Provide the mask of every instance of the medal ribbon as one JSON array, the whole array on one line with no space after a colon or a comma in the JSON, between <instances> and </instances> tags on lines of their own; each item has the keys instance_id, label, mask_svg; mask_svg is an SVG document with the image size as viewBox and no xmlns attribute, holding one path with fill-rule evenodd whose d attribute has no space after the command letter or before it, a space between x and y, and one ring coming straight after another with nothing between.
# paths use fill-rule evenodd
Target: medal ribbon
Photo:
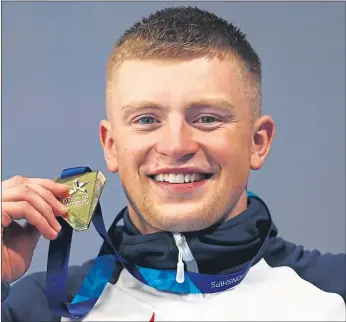
<instances>
[{"instance_id":1,"label":"medal ribbon","mask_svg":"<svg viewBox=\"0 0 346 322\"><path fill-rule=\"evenodd\" d=\"M73 228L66 221L61 218L57 218L62 227L61 231L56 239L50 242L49 248L47 270L47 294L49 306L53 313L57 316L75 319L80 319L87 315L92 309L106 286L112 275L117 261L121 262L133 277L145 284L158 290L184 294L212 293L221 292L232 288L240 284L252 266L262 249L268 239L271 229L271 225L260 249L254 258L240 271L231 274L215 275L196 273L184 271L185 279L183 283L176 282L176 270L162 270L147 268L135 265L128 262L117 253L107 233L104 223L100 204L98 203L93 216L92 222L97 231L108 247L110 253L98 255L92 267L84 279L78 292L74 297L70 303L67 299L67 285L68 267ZM77 167L63 170L60 178L65 178L83 174L92 170L88 167ZM122 212L116 219L117 222L122 219ZM260 198L249 192L248 195L255 198Z\"/></svg>"}]
</instances>

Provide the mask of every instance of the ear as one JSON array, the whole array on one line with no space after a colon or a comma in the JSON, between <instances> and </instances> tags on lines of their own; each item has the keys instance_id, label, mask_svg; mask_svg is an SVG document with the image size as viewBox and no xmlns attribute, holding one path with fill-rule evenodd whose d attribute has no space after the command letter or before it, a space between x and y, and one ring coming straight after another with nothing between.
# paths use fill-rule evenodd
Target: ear
<instances>
[{"instance_id":1,"label":"ear","mask_svg":"<svg viewBox=\"0 0 346 322\"><path fill-rule=\"evenodd\" d=\"M251 153L250 166L252 170L257 170L261 168L266 158L269 153L275 133L275 125L273 120L269 115L264 115L258 119L254 124L253 129L254 129L253 136L252 148Z\"/></svg>"},{"instance_id":2,"label":"ear","mask_svg":"<svg viewBox=\"0 0 346 322\"><path fill-rule=\"evenodd\" d=\"M110 122L106 120L102 120L100 124L100 140L104 153L105 160L109 171L114 173L118 171L118 164L116 151L115 142L112 135L112 128Z\"/></svg>"}]
</instances>

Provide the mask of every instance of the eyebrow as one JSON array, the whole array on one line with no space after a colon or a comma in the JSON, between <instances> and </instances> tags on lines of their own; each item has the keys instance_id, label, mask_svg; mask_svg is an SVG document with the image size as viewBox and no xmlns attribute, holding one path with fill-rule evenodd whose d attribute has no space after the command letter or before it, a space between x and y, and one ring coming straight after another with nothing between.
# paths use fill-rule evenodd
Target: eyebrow
<instances>
[{"instance_id":1,"label":"eyebrow","mask_svg":"<svg viewBox=\"0 0 346 322\"><path fill-rule=\"evenodd\" d=\"M133 113L136 111L143 109L164 109L164 107L153 102L149 101L140 101L128 104L127 104L121 107L121 113L122 117L126 119L127 118Z\"/></svg>"},{"instance_id":2,"label":"eyebrow","mask_svg":"<svg viewBox=\"0 0 346 322\"><path fill-rule=\"evenodd\" d=\"M227 100L223 99L215 98L209 99L204 99L193 102L185 105L182 109L185 111L190 108L207 108L214 107L222 109L227 111L234 112L235 108L233 104ZM124 119L128 118L130 115L136 111L143 109L169 110L169 109L159 104L155 103L151 101L140 101L127 104L121 107L121 114Z\"/></svg>"},{"instance_id":3,"label":"eyebrow","mask_svg":"<svg viewBox=\"0 0 346 322\"><path fill-rule=\"evenodd\" d=\"M192 103L187 105L185 108L186 109L190 108L190 107L194 108L213 107L219 108L225 110L233 112L235 111L235 107L234 106L230 101L223 99L216 98L212 98L210 99L203 99Z\"/></svg>"}]
</instances>

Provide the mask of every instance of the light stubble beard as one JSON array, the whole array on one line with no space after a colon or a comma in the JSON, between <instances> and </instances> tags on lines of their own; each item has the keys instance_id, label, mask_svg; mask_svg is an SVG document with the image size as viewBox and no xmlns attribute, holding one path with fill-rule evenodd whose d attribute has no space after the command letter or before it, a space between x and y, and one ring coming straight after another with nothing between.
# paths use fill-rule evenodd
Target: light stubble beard
<instances>
[{"instance_id":1,"label":"light stubble beard","mask_svg":"<svg viewBox=\"0 0 346 322\"><path fill-rule=\"evenodd\" d=\"M127 190L123 183L122 184L123 189L128 202L128 208L130 219L137 229L143 234L150 234L161 231L174 232L190 232L202 230L222 223L236 216L242 212L247 208L247 202L246 189L239 189L240 191L236 194L234 202L228 205L223 205L216 201L224 199L221 188L210 198L206 198L205 202L194 212L201 215L191 215L182 219L178 214L173 218L167 218L158 210L155 207L149 196L145 194L141 195L138 206L132 197L132 191Z\"/></svg>"}]
</instances>

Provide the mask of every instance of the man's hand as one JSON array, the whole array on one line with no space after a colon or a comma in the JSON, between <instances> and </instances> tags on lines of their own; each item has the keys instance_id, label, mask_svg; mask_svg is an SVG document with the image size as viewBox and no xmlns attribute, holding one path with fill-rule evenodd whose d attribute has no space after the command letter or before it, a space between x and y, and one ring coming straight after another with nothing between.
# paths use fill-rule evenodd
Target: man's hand
<instances>
[{"instance_id":1,"label":"man's hand","mask_svg":"<svg viewBox=\"0 0 346 322\"><path fill-rule=\"evenodd\" d=\"M41 235L50 240L54 240L59 232L61 227L56 218L58 216L66 216L67 214L65 206L57 198L63 198L68 196L69 187L49 179L31 178L16 176L2 182L2 279L9 283L13 282L23 276L30 266L34 250ZM26 223L22 226L14 220L26 219Z\"/></svg>"}]
</instances>

